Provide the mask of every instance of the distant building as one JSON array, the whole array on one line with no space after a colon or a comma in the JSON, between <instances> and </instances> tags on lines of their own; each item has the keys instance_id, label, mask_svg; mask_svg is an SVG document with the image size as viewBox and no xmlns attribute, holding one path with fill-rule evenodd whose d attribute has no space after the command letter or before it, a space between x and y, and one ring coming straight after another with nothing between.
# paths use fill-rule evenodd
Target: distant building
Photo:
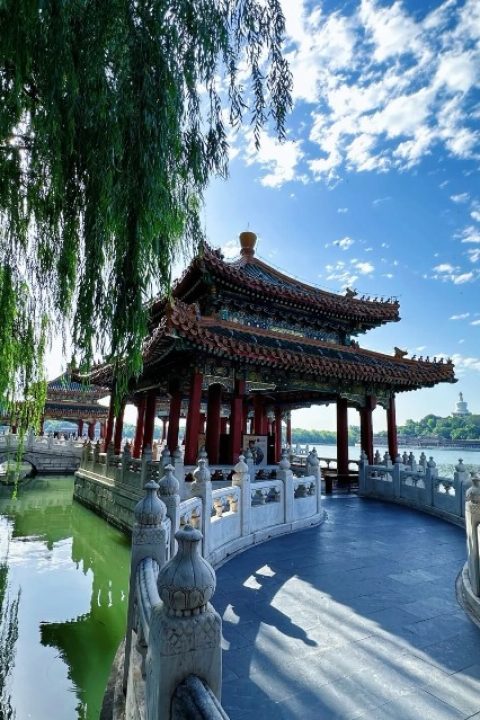
<instances>
[{"instance_id":1,"label":"distant building","mask_svg":"<svg viewBox=\"0 0 480 720\"><path fill-rule=\"evenodd\" d=\"M466 401L464 401L462 392L459 392L459 399L456 404L454 410L451 414L455 417L459 417L468 416L472 414L468 409L468 405Z\"/></svg>"}]
</instances>

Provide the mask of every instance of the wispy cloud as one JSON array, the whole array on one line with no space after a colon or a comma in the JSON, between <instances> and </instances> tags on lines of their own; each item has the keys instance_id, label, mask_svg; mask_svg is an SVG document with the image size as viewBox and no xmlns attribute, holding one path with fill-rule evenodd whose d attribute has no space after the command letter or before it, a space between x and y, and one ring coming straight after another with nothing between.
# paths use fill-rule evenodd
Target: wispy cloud
<instances>
[{"instance_id":1,"label":"wispy cloud","mask_svg":"<svg viewBox=\"0 0 480 720\"><path fill-rule=\"evenodd\" d=\"M420 19L400 0L385 5L378 0L358 0L344 9L326 11L323 4L312 5L306 0L288 0L284 5L289 48L288 57L293 75L295 106L305 108L309 114L298 136L314 145L292 146L290 139L285 150L270 144L261 153L247 152L248 162L258 162L269 171L261 181L272 188L308 173L315 179L335 184L345 171L376 172L411 168L438 148L455 158L479 158L480 135L471 106L470 91L478 84L480 77L479 22L478 0L467 0L463 3L447 0ZM451 195L453 202L468 202L467 192Z\"/></svg>"},{"instance_id":2,"label":"wispy cloud","mask_svg":"<svg viewBox=\"0 0 480 720\"><path fill-rule=\"evenodd\" d=\"M345 214L349 211L347 207L341 207L337 209L337 213L341 214Z\"/></svg>"},{"instance_id":3,"label":"wispy cloud","mask_svg":"<svg viewBox=\"0 0 480 720\"><path fill-rule=\"evenodd\" d=\"M470 321L470 325L475 326L480 326L480 320L475 320L471 322Z\"/></svg>"},{"instance_id":4,"label":"wispy cloud","mask_svg":"<svg viewBox=\"0 0 480 720\"><path fill-rule=\"evenodd\" d=\"M468 312L460 314L450 316L450 320L460 320L468 318L470 315L470 313Z\"/></svg>"},{"instance_id":5,"label":"wispy cloud","mask_svg":"<svg viewBox=\"0 0 480 720\"><path fill-rule=\"evenodd\" d=\"M464 192L464 193L457 194L455 195L451 195L450 198L453 202L459 204L463 203L467 203L470 197L469 193Z\"/></svg>"},{"instance_id":6,"label":"wispy cloud","mask_svg":"<svg viewBox=\"0 0 480 720\"><path fill-rule=\"evenodd\" d=\"M355 241L351 238L347 236L339 240L334 241L332 245L338 246L340 249L345 250L349 249L354 243Z\"/></svg>"},{"instance_id":7,"label":"wispy cloud","mask_svg":"<svg viewBox=\"0 0 480 720\"><path fill-rule=\"evenodd\" d=\"M457 233L455 237L461 240L462 243L480 243L480 229L471 225L466 227L461 231Z\"/></svg>"}]
</instances>

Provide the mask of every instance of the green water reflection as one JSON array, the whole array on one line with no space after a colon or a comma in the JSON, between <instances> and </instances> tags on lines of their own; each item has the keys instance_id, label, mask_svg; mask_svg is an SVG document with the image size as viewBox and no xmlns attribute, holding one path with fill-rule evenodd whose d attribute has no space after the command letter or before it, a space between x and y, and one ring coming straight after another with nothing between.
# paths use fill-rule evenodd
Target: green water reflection
<instances>
[{"instance_id":1,"label":"green water reflection","mask_svg":"<svg viewBox=\"0 0 480 720\"><path fill-rule=\"evenodd\" d=\"M21 490L17 500L10 500L11 490L3 489L4 497L0 497L0 598L2 614L0 640L0 719L32 720L98 720L103 694L114 654L124 632L125 624L130 550L128 539L101 519L72 500L73 477L52 477L34 478Z\"/></svg>"}]
</instances>

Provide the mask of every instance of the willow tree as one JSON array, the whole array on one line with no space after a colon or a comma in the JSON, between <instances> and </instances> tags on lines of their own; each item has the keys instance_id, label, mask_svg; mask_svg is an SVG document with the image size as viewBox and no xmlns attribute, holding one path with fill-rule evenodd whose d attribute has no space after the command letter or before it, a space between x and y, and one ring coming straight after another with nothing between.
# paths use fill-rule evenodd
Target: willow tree
<instances>
[{"instance_id":1,"label":"willow tree","mask_svg":"<svg viewBox=\"0 0 480 720\"><path fill-rule=\"evenodd\" d=\"M5 402L32 388L42 373L42 357L46 336L55 328L71 329L75 351L83 367L89 367L97 352L120 361L124 381L140 370L142 341L147 329L146 303L153 290L168 290L172 260L179 249L200 241L202 234L200 219L202 196L211 174L226 175L228 159L228 130L245 120L251 123L257 144L263 127L271 123L280 139L284 138L286 114L290 105L291 77L282 50L284 19L279 0L0 0L0 391Z\"/></svg>"}]
</instances>

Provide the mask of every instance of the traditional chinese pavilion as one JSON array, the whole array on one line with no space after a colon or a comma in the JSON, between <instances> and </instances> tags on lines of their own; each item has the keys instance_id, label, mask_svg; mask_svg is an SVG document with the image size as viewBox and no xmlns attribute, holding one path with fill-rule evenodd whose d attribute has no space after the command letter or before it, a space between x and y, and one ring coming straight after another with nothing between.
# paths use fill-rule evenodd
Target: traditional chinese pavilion
<instances>
[{"instance_id":1,"label":"traditional chinese pavilion","mask_svg":"<svg viewBox=\"0 0 480 720\"><path fill-rule=\"evenodd\" d=\"M128 400L137 404L138 414L134 451L136 456L152 442L155 415L159 413L165 418L166 439L171 452L177 447L180 417L186 417L185 465L196 463L199 444L204 442L210 462L235 462L242 446L242 436L249 433L269 437L271 461L279 461L282 441L282 420L287 420L286 442L291 444L290 410L316 404L337 403L338 475L348 473L348 436L347 409L354 406L360 413L362 448L373 459L372 412L378 403L386 410L390 456L397 457L395 394L444 382L455 382L452 362L407 359L396 347L393 357L359 347L357 338L371 328L399 320L399 303L395 300L370 300L349 290L343 295L327 292L301 282L274 269L255 255L256 235L250 231L240 234L240 257L228 263L220 252L203 243L181 278L175 283L170 299L159 298L150 305L150 333L144 344L144 366L142 374L131 388ZM112 369L108 364L92 372L92 382L112 387ZM116 419L115 444L119 448L123 421L121 412ZM113 438L114 418L112 405L107 426L106 444Z\"/></svg>"},{"instance_id":2,"label":"traditional chinese pavilion","mask_svg":"<svg viewBox=\"0 0 480 720\"><path fill-rule=\"evenodd\" d=\"M47 386L47 394L44 412L43 421L47 419L63 420L77 424L78 435L83 436L84 426L87 425L87 432L90 439L94 438L96 422L100 422L100 437L104 437L106 422L108 414L108 408L99 404L99 399L108 395L109 390L100 386L77 381L69 366L64 373L49 382Z\"/></svg>"}]
</instances>

